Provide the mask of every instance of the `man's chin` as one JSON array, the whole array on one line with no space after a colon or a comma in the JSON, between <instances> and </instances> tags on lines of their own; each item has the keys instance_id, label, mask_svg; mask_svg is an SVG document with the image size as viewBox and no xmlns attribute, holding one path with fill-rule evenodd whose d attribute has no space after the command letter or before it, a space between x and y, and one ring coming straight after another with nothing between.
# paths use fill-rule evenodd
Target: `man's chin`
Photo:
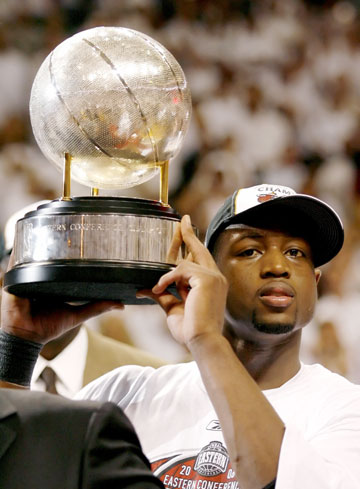
<instances>
[{"instance_id":1,"label":"man's chin","mask_svg":"<svg viewBox=\"0 0 360 489\"><path fill-rule=\"evenodd\" d=\"M254 320L253 323L254 329L260 333L267 334L278 335L292 333L290 332L294 331L295 325L294 323L267 323L260 321Z\"/></svg>"},{"instance_id":2,"label":"man's chin","mask_svg":"<svg viewBox=\"0 0 360 489\"><path fill-rule=\"evenodd\" d=\"M270 324L258 323L254 323L254 326L255 330L259 332L264 334L279 335L287 334L293 331L294 329L294 325L292 324Z\"/></svg>"},{"instance_id":3,"label":"man's chin","mask_svg":"<svg viewBox=\"0 0 360 489\"><path fill-rule=\"evenodd\" d=\"M255 330L259 332L264 334L277 335L282 335L287 334L293 331L295 327L295 322L288 323L282 322L266 322L262 321L257 318L255 313L254 313L252 322Z\"/></svg>"}]
</instances>

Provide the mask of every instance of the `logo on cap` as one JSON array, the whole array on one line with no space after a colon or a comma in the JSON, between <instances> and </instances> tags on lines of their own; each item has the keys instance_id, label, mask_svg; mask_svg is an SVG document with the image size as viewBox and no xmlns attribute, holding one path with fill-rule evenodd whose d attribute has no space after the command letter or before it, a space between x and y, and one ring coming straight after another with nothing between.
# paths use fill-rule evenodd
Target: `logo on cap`
<instances>
[{"instance_id":1,"label":"logo on cap","mask_svg":"<svg viewBox=\"0 0 360 489\"><path fill-rule=\"evenodd\" d=\"M277 195L276 193L272 192L273 193L262 194L258 194L257 197L258 202L261 203L274 199Z\"/></svg>"}]
</instances>

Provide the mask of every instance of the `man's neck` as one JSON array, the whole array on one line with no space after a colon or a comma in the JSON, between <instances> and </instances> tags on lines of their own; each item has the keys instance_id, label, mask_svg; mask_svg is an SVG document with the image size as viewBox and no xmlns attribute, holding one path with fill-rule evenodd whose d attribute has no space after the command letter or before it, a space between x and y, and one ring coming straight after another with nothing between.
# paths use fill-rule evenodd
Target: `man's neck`
<instances>
[{"instance_id":1,"label":"man's neck","mask_svg":"<svg viewBox=\"0 0 360 489\"><path fill-rule=\"evenodd\" d=\"M301 329L295 332L282 341L263 343L254 343L237 338L226 329L225 334L237 356L252 377L257 383L262 390L275 388L279 387L296 375L300 368L299 354L301 335Z\"/></svg>"}]
</instances>

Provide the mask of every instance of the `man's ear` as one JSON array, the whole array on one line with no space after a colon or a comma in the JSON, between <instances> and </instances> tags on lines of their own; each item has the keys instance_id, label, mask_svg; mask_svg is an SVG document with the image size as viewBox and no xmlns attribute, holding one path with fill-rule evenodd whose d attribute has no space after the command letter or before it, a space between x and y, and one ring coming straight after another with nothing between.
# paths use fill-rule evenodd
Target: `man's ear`
<instances>
[{"instance_id":1,"label":"man's ear","mask_svg":"<svg viewBox=\"0 0 360 489\"><path fill-rule=\"evenodd\" d=\"M318 284L322 273L320 269L318 268L317 268L313 271L315 272L316 284Z\"/></svg>"}]
</instances>

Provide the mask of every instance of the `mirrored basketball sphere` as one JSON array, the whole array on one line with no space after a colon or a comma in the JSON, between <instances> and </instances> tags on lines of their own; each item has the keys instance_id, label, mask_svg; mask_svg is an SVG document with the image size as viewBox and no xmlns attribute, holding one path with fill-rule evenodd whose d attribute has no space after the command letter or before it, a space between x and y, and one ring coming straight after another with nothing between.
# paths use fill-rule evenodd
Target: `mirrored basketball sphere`
<instances>
[{"instance_id":1,"label":"mirrored basketball sphere","mask_svg":"<svg viewBox=\"0 0 360 489\"><path fill-rule=\"evenodd\" d=\"M128 188L147 181L158 171L158 164L175 156L179 150L188 127L191 114L191 97L183 71L173 55L159 43L143 33L122 27L96 27L79 33L69 38L56 47L43 62L34 80L30 101L30 117L35 138L44 155L59 168L63 168L65 151L72 155L72 178L87 186L107 189Z\"/></svg>"}]
</instances>

